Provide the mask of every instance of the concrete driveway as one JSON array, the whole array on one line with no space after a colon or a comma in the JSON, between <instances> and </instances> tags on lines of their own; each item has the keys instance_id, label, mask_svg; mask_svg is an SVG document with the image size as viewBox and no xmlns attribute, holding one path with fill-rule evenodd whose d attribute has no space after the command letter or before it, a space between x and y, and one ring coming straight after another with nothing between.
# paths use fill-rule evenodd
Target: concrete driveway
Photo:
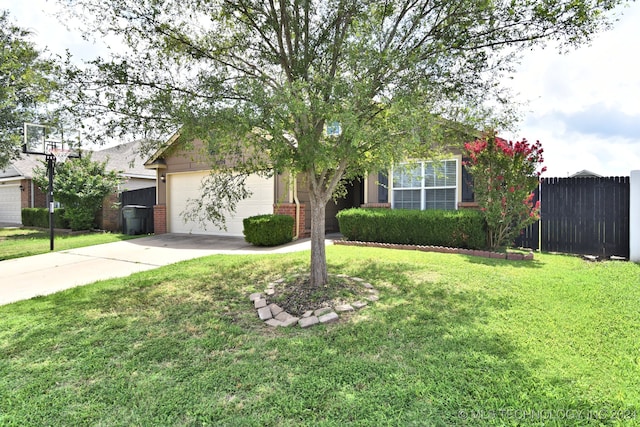
<instances>
[{"instance_id":1,"label":"concrete driveway","mask_svg":"<svg viewBox=\"0 0 640 427\"><path fill-rule=\"evenodd\" d=\"M259 248L246 243L242 237L232 237L176 234L164 234L154 236L26 257L10 260L0 261L0 305L44 295L110 278L124 277L136 272L148 270L185 260L216 254L240 254L285 253L310 249L310 239L304 239L274 248Z\"/></svg>"}]
</instances>

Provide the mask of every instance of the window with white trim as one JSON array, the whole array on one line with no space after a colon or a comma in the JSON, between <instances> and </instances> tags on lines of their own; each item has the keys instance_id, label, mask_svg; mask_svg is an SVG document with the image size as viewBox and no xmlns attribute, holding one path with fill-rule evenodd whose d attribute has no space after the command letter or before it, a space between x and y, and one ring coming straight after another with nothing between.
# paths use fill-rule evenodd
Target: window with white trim
<instances>
[{"instance_id":1,"label":"window with white trim","mask_svg":"<svg viewBox=\"0 0 640 427\"><path fill-rule=\"evenodd\" d=\"M440 161L426 161L400 165L393 170L392 190L392 207L396 209L417 209L421 210L432 209L453 210L457 209L457 180L458 163L456 159Z\"/></svg>"}]
</instances>

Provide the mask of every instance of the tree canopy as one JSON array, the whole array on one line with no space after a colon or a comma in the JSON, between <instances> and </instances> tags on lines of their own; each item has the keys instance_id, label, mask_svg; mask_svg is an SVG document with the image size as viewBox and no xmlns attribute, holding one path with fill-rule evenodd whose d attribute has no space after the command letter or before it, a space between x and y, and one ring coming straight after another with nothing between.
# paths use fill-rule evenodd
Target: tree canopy
<instances>
[{"instance_id":1,"label":"tree canopy","mask_svg":"<svg viewBox=\"0 0 640 427\"><path fill-rule=\"evenodd\" d=\"M56 76L59 70L52 60L44 58L42 53L29 40L30 32L13 24L7 11L0 11L0 169L5 166L18 155L22 139L23 122L36 122L45 117L47 111L46 106L53 92L57 87Z\"/></svg>"},{"instance_id":2,"label":"tree canopy","mask_svg":"<svg viewBox=\"0 0 640 427\"><path fill-rule=\"evenodd\" d=\"M236 167L249 171L269 169L302 173L310 189L312 231L311 280L315 285L327 282L324 248L324 207L343 180L389 165L407 156L454 142L462 129L452 123L482 126L469 118L477 118L487 100L506 102L499 80L512 69L520 50L555 39L569 46L582 43L609 24L606 13L624 0L382 0L162 0L65 0L71 13L80 14L89 34L120 35L126 47L107 59L98 59L84 72L70 70L78 110L83 117L98 116L109 133L138 131L144 138L180 127L183 137L213 141L220 157L248 149L262 154L246 157ZM339 124L340 134L327 135L326 126Z\"/></svg>"}]
</instances>

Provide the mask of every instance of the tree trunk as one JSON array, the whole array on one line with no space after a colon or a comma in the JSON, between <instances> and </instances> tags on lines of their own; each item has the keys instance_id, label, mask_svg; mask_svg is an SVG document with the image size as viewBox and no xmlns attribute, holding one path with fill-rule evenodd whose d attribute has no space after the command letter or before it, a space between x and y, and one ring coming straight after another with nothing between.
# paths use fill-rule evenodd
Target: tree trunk
<instances>
[{"instance_id":1,"label":"tree trunk","mask_svg":"<svg viewBox=\"0 0 640 427\"><path fill-rule=\"evenodd\" d=\"M346 160L342 160L335 169L329 170L325 169L323 172L316 174L315 168L311 168L307 173L310 196L311 214L311 255L310 278L311 286L316 287L327 285L328 279L325 246L325 221L326 205L330 199L344 174L348 163Z\"/></svg>"},{"instance_id":2,"label":"tree trunk","mask_svg":"<svg viewBox=\"0 0 640 427\"><path fill-rule=\"evenodd\" d=\"M310 189L311 221L311 259L310 276L311 286L316 287L324 286L328 280L325 246L325 224L326 198L321 195L315 194L318 189Z\"/></svg>"}]
</instances>

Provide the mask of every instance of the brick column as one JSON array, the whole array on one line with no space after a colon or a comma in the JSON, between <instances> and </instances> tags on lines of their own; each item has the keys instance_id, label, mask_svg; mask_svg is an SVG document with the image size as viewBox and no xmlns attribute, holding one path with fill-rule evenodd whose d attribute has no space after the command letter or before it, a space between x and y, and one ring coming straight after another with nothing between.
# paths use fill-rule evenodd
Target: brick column
<instances>
[{"instance_id":1,"label":"brick column","mask_svg":"<svg viewBox=\"0 0 640 427\"><path fill-rule=\"evenodd\" d=\"M154 234L164 234L167 232L166 211L166 205L164 204L154 205Z\"/></svg>"},{"instance_id":2,"label":"brick column","mask_svg":"<svg viewBox=\"0 0 640 427\"><path fill-rule=\"evenodd\" d=\"M121 212L120 207L116 204L119 202L119 198L117 194L110 194L103 199L102 207L97 216L98 226L103 230L115 232L120 230L120 218Z\"/></svg>"},{"instance_id":3,"label":"brick column","mask_svg":"<svg viewBox=\"0 0 640 427\"><path fill-rule=\"evenodd\" d=\"M46 192L41 191L36 185L34 188L34 206L31 207L47 207L47 200L46 202L47 197Z\"/></svg>"},{"instance_id":4,"label":"brick column","mask_svg":"<svg viewBox=\"0 0 640 427\"><path fill-rule=\"evenodd\" d=\"M22 179L20 183L21 189L21 208L30 208L31 196L31 184L30 186L31 181L26 179Z\"/></svg>"},{"instance_id":5,"label":"brick column","mask_svg":"<svg viewBox=\"0 0 640 427\"><path fill-rule=\"evenodd\" d=\"M282 203L274 205L274 214L286 215L291 216L294 220L293 233L295 237L296 234L296 223L295 225L296 217L296 203ZM301 237L304 235L305 227L305 205L300 203L300 220L298 226L298 236Z\"/></svg>"}]
</instances>

